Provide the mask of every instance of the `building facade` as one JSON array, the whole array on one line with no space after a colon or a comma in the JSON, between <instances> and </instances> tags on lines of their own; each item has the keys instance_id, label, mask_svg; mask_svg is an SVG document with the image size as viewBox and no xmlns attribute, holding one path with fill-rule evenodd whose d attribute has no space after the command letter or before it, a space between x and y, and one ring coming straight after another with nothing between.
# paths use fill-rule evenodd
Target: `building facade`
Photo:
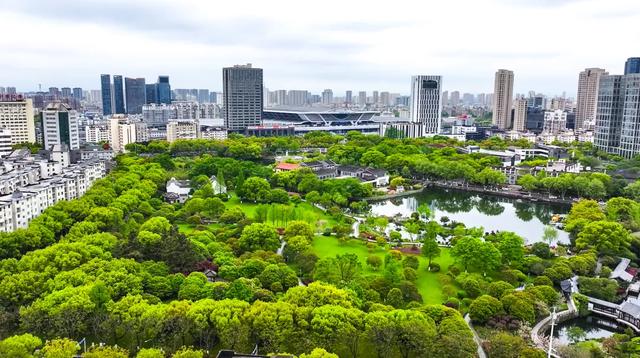
<instances>
[{"instance_id":1,"label":"building facade","mask_svg":"<svg viewBox=\"0 0 640 358\"><path fill-rule=\"evenodd\" d=\"M169 76L163 76L159 76L156 84L157 96L157 103L164 104L171 104L171 88L169 80Z\"/></svg>"},{"instance_id":2,"label":"building facade","mask_svg":"<svg viewBox=\"0 0 640 358\"><path fill-rule=\"evenodd\" d=\"M544 126L543 131L544 133L556 135L567 129L566 122L567 124L567 113L562 110L557 110L553 111L546 111L544 114Z\"/></svg>"},{"instance_id":3,"label":"building facade","mask_svg":"<svg viewBox=\"0 0 640 358\"><path fill-rule=\"evenodd\" d=\"M418 75L411 78L411 123L423 127L421 131L424 135L440 133L441 129L442 115L442 77L430 75Z\"/></svg>"},{"instance_id":4,"label":"building facade","mask_svg":"<svg viewBox=\"0 0 640 358\"><path fill-rule=\"evenodd\" d=\"M262 123L263 103L263 70L259 68L253 68L251 64L245 65L237 65L233 67L227 67L223 69L224 123L228 130L233 131L242 131L250 126L257 126Z\"/></svg>"},{"instance_id":5,"label":"building facade","mask_svg":"<svg viewBox=\"0 0 640 358\"><path fill-rule=\"evenodd\" d=\"M47 208L62 200L71 200L83 196L94 182L104 176L106 172L105 162L101 160L89 160L74 164L62 163L54 157L48 158L33 157L26 151L11 155L3 161L3 169L0 175L0 232L11 232L21 228L26 228L31 220L40 215ZM68 159L68 151L65 155Z\"/></svg>"},{"instance_id":6,"label":"building facade","mask_svg":"<svg viewBox=\"0 0 640 358\"><path fill-rule=\"evenodd\" d=\"M94 124L85 126L85 143L91 143L110 142L110 133L109 129L107 125L99 124Z\"/></svg>"},{"instance_id":7,"label":"building facade","mask_svg":"<svg viewBox=\"0 0 640 358\"><path fill-rule=\"evenodd\" d=\"M57 102L59 103L50 103L42 112L43 133L45 150L55 145L66 145L69 149L74 150L79 149L80 145L78 115L76 111L72 109L66 104Z\"/></svg>"},{"instance_id":8,"label":"building facade","mask_svg":"<svg viewBox=\"0 0 640 358\"><path fill-rule=\"evenodd\" d=\"M36 139L34 119L34 112L32 100L18 94L5 94L0 96L0 128L4 128L11 131L12 144L28 143L35 143Z\"/></svg>"},{"instance_id":9,"label":"building facade","mask_svg":"<svg viewBox=\"0 0 640 358\"><path fill-rule=\"evenodd\" d=\"M113 75L113 97L114 109L113 114L126 114L125 108L124 89L123 83L123 79L121 75Z\"/></svg>"},{"instance_id":10,"label":"building facade","mask_svg":"<svg viewBox=\"0 0 640 358\"><path fill-rule=\"evenodd\" d=\"M184 140L195 139L200 138L200 126L198 120L177 120L175 121L171 121L167 123L166 131L167 141L170 143L174 142L177 140Z\"/></svg>"},{"instance_id":11,"label":"building facade","mask_svg":"<svg viewBox=\"0 0 640 358\"><path fill-rule=\"evenodd\" d=\"M594 124L597 111L598 89L601 76L609 74L604 69L598 68L588 68L579 73L579 79L578 88L576 110L575 108L576 115L575 130L578 131L592 129Z\"/></svg>"},{"instance_id":12,"label":"building facade","mask_svg":"<svg viewBox=\"0 0 640 358\"><path fill-rule=\"evenodd\" d=\"M125 152L125 146L130 143L134 143L137 141L136 132L136 123L130 121L126 118L122 116L114 116L109 120L111 136L110 137L110 143L112 150L116 153Z\"/></svg>"},{"instance_id":13,"label":"building facade","mask_svg":"<svg viewBox=\"0 0 640 358\"><path fill-rule=\"evenodd\" d=\"M522 132L526 130L527 112L527 100L524 98L518 98L514 101L513 108L514 106L513 113L513 130Z\"/></svg>"},{"instance_id":14,"label":"building facade","mask_svg":"<svg viewBox=\"0 0 640 358\"><path fill-rule=\"evenodd\" d=\"M495 74L493 104L493 113L492 124L501 129L507 129L511 128L511 122L510 124L511 115L513 92L514 73L512 71L504 69L499 69Z\"/></svg>"},{"instance_id":15,"label":"building facade","mask_svg":"<svg viewBox=\"0 0 640 358\"><path fill-rule=\"evenodd\" d=\"M142 114L142 107L146 102L146 92L145 94L146 87L144 78L125 78L126 106L127 114Z\"/></svg>"},{"instance_id":16,"label":"building facade","mask_svg":"<svg viewBox=\"0 0 640 358\"><path fill-rule=\"evenodd\" d=\"M624 74L626 75L631 74L635 74L640 73L640 57L631 57L630 59L629 57L625 63L625 69Z\"/></svg>"},{"instance_id":17,"label":"building facade","mask_svg":"<svg viewBox=\"0 0 640 358\"><path fill-rule=\"evenodd\" d=\"M333 93L331 89L325 89L322 93L322 104L329 105L331 105L333 102Z\"/></svg>"},{"instance_id":18,"label":"building facade","mask_svg":"<svg viewBox=\"0 0 640 358\"><path fill-rule=\"evenodd\" d=\"M366 106L367 100L367 96L366 91L360 91L358 94L358 105L361 106Z\"/></svg>"},{"instance_id":19,"label":"building facade","mask_svg":"<svg viewBox=\"0 0 640 358\"><path fill-rule=\"evenodd\" d=\"M12 135L10 130L5 128L0 128L0 157L3 157L9 155L12 151Z\"/></svg>"},{"instance_id":20,"label":"building facade","mask_svg":"<svg viewBox=\"0 0 640 358\"><path fill-rule=\"evenodd\" d=\"M101 82L101 89L102 105L102 109L103 115L107 116L113 114L113 107L111 87L111 76L108 74L103 74L100 76Z\"/></svg>"},{"instance_id":21,"label":"building facade","mask_svg":"<svg viewBox=\"0 0 640 358\"><path fill-rule=\"evenodd\" d=\"M621 138L622 123L624 118L623 114L625 102L624 98L625 86L625 76L615 75L601 76L599 87L597 109L594 138L594 143L596 147L610 153L618 154Z\"/></svg>"}]
</instances>

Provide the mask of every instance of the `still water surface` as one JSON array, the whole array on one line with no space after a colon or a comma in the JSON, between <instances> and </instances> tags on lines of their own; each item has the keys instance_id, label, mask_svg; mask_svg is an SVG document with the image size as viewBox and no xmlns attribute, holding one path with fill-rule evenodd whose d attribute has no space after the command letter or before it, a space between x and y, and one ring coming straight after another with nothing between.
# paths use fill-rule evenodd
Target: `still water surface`
<instances>
[{"instance_id":1,"label":"still water surface","mask_svg":"<svg viewBox=\"0 0 640 358\"><path fill-rule=\"evenodd\" d=\"M585 335L580 341L586 340L606 338L610 337L615 333L621 331L616 323L608 319L593 315L582 317L569 320L559 324L554 330L554 341L565 345L572 343L569 337L569 328L574 327L579 327L584 331Z\"/></svg>"},{"instance_id":2,"label":"still water surface","mask_svg":"<svg viewBox=\"0 0 640 358\"><path fill-rule=\"evenodd\" d=\"M542 240L544 228L551 220L553 214L567 214L571 206L566 205L524 201L497 196L460 191L451 189L429 188L421 193L413 196L398 198L372 203L372 214L376 215L393 216L398 215L407 216L416 211L419 205L426 203L430 208L432 213L438 221L444 216L448 217L450 220L464 223L468 227L483 227L486 232L495 231L512 231L523 237L530 244ZM558 242L569 243L568 233L558 230Z\"/></svg>"}]
</instances>

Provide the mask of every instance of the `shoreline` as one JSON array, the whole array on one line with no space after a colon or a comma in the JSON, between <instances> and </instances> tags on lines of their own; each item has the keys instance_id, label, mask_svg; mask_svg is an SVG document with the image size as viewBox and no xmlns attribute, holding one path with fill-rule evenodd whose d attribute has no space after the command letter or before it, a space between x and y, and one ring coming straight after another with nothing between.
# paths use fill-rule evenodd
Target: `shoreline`
<instances>
[{"instance_id":1,"label":"shoreline","mask_svg":"<svg viewBox=\"0 0 640 358\"><path fill-rule=\"evenodd\" d=\"M543 195L523 194L522 192L518 191L492 190L481 187L470 185L465 186L457 183L451 184L439 182L425 182L423 188L418 190L405 191L405 192L367 198L363 199L369 202L373 202L382 201L390 199L418 194L429 188L433 187L445 189L450 189L463 192L469 192L492 195L522 200L533 203L538 202L566 205L572 205L574 201L570 199L552 198Z\"/></svg>"}]
</instances>

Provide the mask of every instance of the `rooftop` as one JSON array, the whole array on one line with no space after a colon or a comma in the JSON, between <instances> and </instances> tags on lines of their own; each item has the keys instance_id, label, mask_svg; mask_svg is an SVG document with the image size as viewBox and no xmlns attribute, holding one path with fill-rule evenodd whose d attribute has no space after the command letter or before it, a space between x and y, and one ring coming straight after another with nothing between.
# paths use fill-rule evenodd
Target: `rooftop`
<instances>
[{"instance_id":1,"label":"rooftop","mask_svg":"<svg viewBox=\"0 0 640 358\"><path fill-rule=\"evenodd\" d=\"M281 106L276 107L271 107L263 110L266 112L282 112L286 113L307 114L379 114L379 111L352 110L342 108L322 107L299 107Z\"/></svg>"},{"instance_id":2,"label":"rooftop","mask_svg":"<svg viewBox=\"0 0 640 358\"><path fill-rule=\"evenodd\" d=\"M623 280L627 282L631 282L633 279L633 275L630 273L626 271L630 263L630 259L626 258L622 258L621 260L616 267L612 272L610 275L610 278L615 279L619 279Z\"/></svg>"},{"instance_id":3,"label":"rooftop","mask_svg":"<svg viewBox=\"0 0 640 358\"><path fill-rule=\"evenodd\" d=\"M300 164L295 163L291 163L281 162L276 165L275 169L282 170L295 170L299 168L300 168Z\"/></svg>"}]
</instances>

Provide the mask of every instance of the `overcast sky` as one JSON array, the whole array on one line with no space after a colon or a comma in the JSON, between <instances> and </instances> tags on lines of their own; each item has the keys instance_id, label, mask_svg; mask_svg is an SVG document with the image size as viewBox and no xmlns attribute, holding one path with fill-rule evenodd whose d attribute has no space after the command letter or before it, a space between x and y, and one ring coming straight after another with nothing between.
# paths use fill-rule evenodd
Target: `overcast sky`
<instances>
[{"instance_id":1,"label":"overcast sky","mask_svg":"<svg viewBox=\"0 0 640 358\"><path fill-rule=\"evenodd\" d=\"M265 85L270 89L308 89L316 93L330 87L338 97L346 90L383 90L408 94L411 74L442 74L445 89L476 93L493 91L493 76L498 67L515 71L515 92L522 93L532 90L549 94L575 95L578 72L587 67L603 67L614 74L622 73L625 58L640 55L640 0L435 0L351 1L209 0L123 0L0 0L0 23L4 32L0 37L0 86L16 86L21 91L36 90L38 85L98 89L100 73L120 74L155 81L158 74L168 74L173 88L205 88L221 90L222 66L249 62L264 69Z\"/></svg>"}]
</instances>

